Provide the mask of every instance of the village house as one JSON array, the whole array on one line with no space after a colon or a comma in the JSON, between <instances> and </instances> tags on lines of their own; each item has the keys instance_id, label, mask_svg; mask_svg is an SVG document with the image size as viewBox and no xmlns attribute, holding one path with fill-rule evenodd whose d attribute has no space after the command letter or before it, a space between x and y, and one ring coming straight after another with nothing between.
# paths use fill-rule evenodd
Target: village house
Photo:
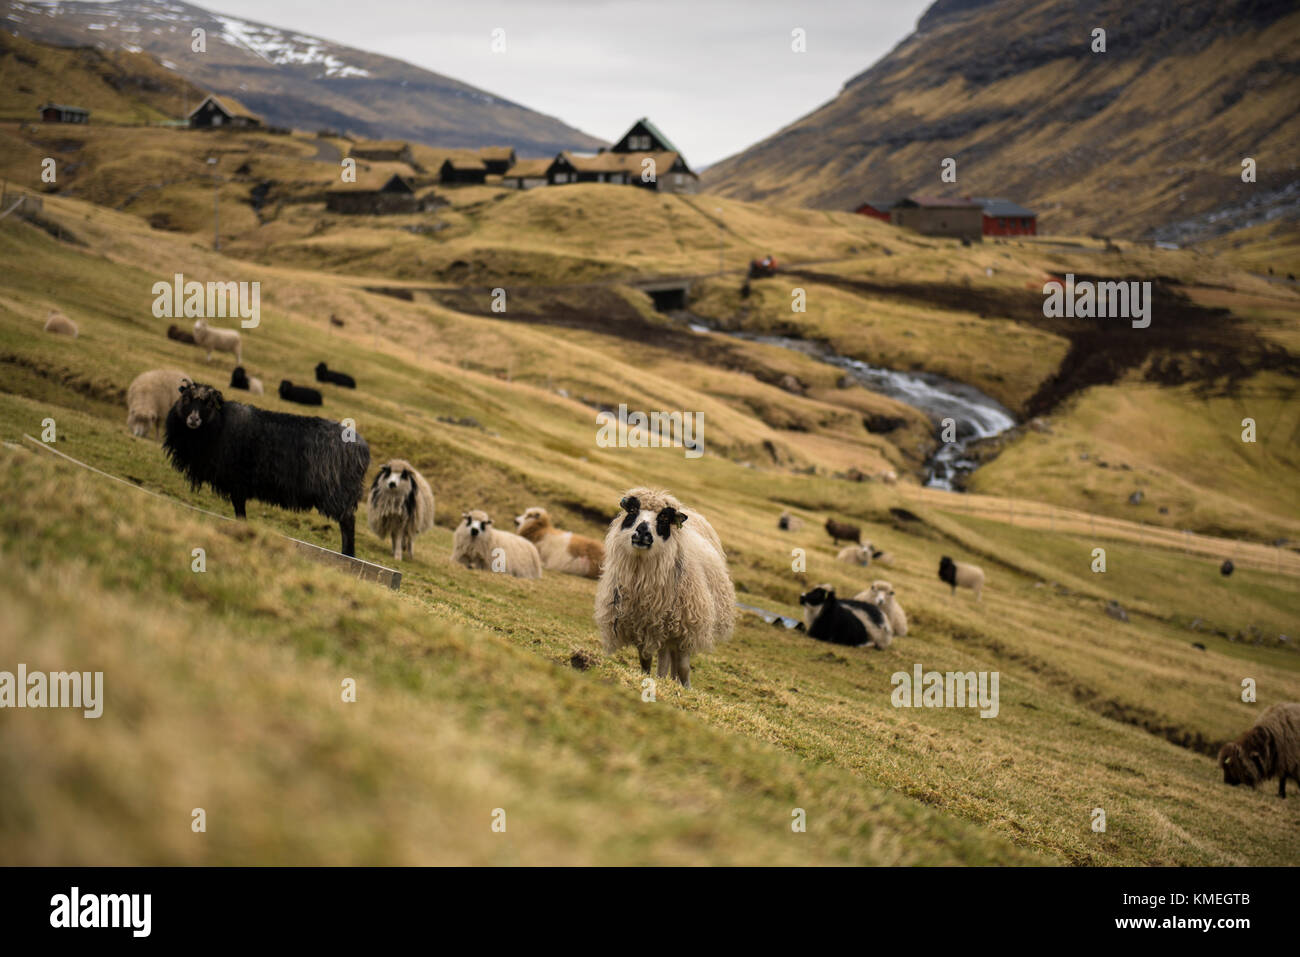
<instances>
[{"instance_id":1,"label":"village house","mask_svg":"<svg viewBox=\"0 0 1300 957\"><path fill-rule=\"evenodd\" d=\"M349 152L349 156L359 160L378 162L398 162L405 163L409 166L415 166L409 142L396 140L365 140L352 143Z\"/></svg>"},{"instance_id":2,"label":"village house","mask_svg":"<svg viewBox=\"0 0 1300 957\"><path fill-rule=\"evenodd\" d=\"M899 200L890 211L891 224L911 229L923 235L955 238L972 241L980 241L983 234L983 208L976 202L963 198L937 197L915 195Z\"/></svg>"},{"instance_id":3,"label":"village house","mask_svg":"<svg viewBox=\"0 0 1300 957\"><path fill-rule=\"evenodd\" d=\"M226 96L209 95L188 115L188 123L191 128L217 128L222 127L249 128L262 126L262 120L236 99Z\"/></svg>"},{"instance_id":4,"label":"village house","mask_svg":"<svg viewBox=\"0 0 1300 957\"><path fill-rule=\"evenodd\" d=\"M510 147L499 146L495 147L483 147L478 150L478 157L485 164L487 175L504 175L516 162L515 150Z\"/></svg>"},{"instance_id":5,"label":"village house","mask_svg":"<svg viewBox=\"0 0 1300 957\"><path fill-rule=\"evenodd\" d=\"M550 161L525 160L511 167L502 179L505 186L528 189L539 185L562 185L574 183L602 183L636 186L666 193L694 193L698 192L699 178L689 167L680 152L646 119L641 119L612 147L592 155L563 150Z\"/></svg>"},{"instance_id":6,"label":"village house","mask_svg":"<svg viewBox=\"0 0 1300 957\"><path fill-rule=\"evenodd\" d=\"M548 185L548 170L555 160L547 158L520 160L516 161L503 176L502 183L505 187L524 190Z\"/></svg>"},{"instance_id":7,"label":"village house","mask_svg":"<svg viewBox=\"0 0 1300 957\"><path fill-rule=\"evenodd\" d=\"M487 174L487 167L483 160L472 156L454 156L446 159L440 168L439 177L441 184L484 184Z\"/></svg>"},{"instance_id":8,"label":"village house","mask_svg":"<svg viewBox=\"0 0 1300 957\"><path fill-rule=\"evenodd\" d=\"M47 103L38 109L43 122L52 123L62 123L83 124L88 123L90 111L80 107L63 105L51 103Z\"/></svg>"},{"instance_id":9,"label":"village house","mask_svg":"<svg viewBox=\"0 0 1300 957\"><path fill-rule=\"evenodd\" d=\"M422 207L410 183L399 174L362 174L355 183L342 183L326 190L326 208L332 212L357 215L385 215L419 212Z\"/></svg>"},{"instance_id":10,"label":"village house","mask_svg":"<svg viewBox=\"0 0 1300 957\"><path fill-rule=\"evenodd\" d=\"M891 210L895 204L895 199L875 199L866 201L857 207L854 212L889 222L891 221Z\"/></svg>"},{"instance_id":11,"label":"village house","mask_svg":"<svg viewBox=\"0 0 1300 957\"><path fill-rule=\"evenodd\" d=\"M1012 235L1037 235L1036 213L1009 200L997 198L976 198L972 200L981 206L983 215L982 228L983 235L1005 236Z\"/></svg>"}]
</instances>

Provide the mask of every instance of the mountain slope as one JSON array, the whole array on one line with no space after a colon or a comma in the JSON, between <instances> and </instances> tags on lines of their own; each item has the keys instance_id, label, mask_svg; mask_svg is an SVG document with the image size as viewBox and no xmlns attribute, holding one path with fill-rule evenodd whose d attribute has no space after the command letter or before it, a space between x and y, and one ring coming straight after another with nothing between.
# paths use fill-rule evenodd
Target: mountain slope
<instances>
[{"instance_id":1,"label":"mountain slope","mask_svg":"<svg viewBox=\"0 0 1300 957\"><path fill-rule=\"evenodd\" d=\"M396 137L448 147L472 147L502 143L512 145L523 155L548 155L562 149L595 147L601 142L559 121L461 82L394 59L356 49L300 33L213 13L194 5L168 0L121 0L111 3L68 2L42 3L0 0L0 19L7 30L27 38L65 46L95 44L105 49L141 50L159 58L164 65L208 90L235 96L273 125L309 130L332 128L374 138ZM206 53L191 52L192 31L198 27L206 32Z\"/></svg>"},{"instance_id":2,"label":"mountain slope","mask_svg":"<svg viewBox=\"0 0 1300 957\"><path fill-rule=\"evenodd\" d=\"M846 209L867 198L919 191L1008 196L1037 209L1045 230L1139 235L1173 221L1191 221L1173 239L1214 231L1208 213L1228 213L1236 228L1300 205L1296 159L1300 138L1300 11L1278 0L1189 0L1174 11L1116 0L1091 0L1070 4L1025 0L940 0L920 19L917 30L872 68L847 82L838 97L768 139L712 167L704 177L707 187L728 196ZM1258 183L1242 184L1240 160L1248 155L1258 161ZM940 163L946 156L957 160L957 185L940 182ZM1106 53L1092 52L1093 29L1106 29Z\"/></svg>"}]
</instances>

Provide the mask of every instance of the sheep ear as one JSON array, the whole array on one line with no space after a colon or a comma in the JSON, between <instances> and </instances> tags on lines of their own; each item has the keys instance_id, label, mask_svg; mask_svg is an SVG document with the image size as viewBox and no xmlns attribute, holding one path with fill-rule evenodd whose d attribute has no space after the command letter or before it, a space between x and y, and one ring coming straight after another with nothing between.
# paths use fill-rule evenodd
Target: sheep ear
<instances>
[{"instance_id":1,"label":"sheep ear","mask_svg":"<svg viewBox=\"0 0 1300 957\"><path fill-rule=\"evenodd\" d=\"M673 523L676 527L680 528L687 520L688 516L680 512L675 512Z\"/></svg>"},{"instance_id":2,"label":"sheep ear","mask_svg":"<svg viewBox=\"0 0 1300 957\"><path fill-rule=\"evenodd\" d=\"M624 511L630 513L636 512L640 510L640 500L633 496L625 496L620 500L619 507Z\"/></svg>"}]
</instances>

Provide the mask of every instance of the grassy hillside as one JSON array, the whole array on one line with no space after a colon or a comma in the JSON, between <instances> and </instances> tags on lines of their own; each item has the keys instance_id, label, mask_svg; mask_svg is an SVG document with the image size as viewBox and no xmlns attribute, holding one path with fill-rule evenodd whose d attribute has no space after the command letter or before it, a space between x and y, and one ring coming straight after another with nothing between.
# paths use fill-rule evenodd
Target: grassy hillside
<instances>
[{"instance_id":1,"label":"grassy hillside","mask_svg":"<svg viewBox=\"0 0 1300 957\"><path fill-rule=\"evenodd\" d=\"M405 299L365 291L373 279L223 258L185 235L149 228L141 217L50 195L45 217L74 244L12 217L0 225L0 472L0 549L6 569L0 659L30 667L104 670L108 704L98 722L63 713L8 713L0 826L14 863L317 863L1290 863L1300 851L1297 802L1222 786L1211 753L1273 701L1300 699L1295 576L1247 567L1225 580L1213 560L1163 548L964 515L901 488L836 480L834 469L900 459L898 448L866 431L823 367L786 351L741 344L722 358L629 299L619 321L667 331L661 339L450 310L430 294ZM223 386L229 368L167 338L150 311L152 283L173 273L263 282L262 326L245 332L245 365L268 382L307 379L320 358L357 376L356 392L327 391L323 415L355 418L377 462L400 454L427 474L437 493L439 526L419 541L396 594L305 562L278 535L334 546L338 532L322 519L252 504L247 526L203 516L68 465L20 437L55 419L60 451L148 489L225 514L229 506L186 487L153 443L125 432L123 393L139 370L172 365ZM502 524L531 504L545 504L566 527L598 535L627 486L662 483L708 515L724 540L741 601L791 615L807 585L828 580L850 593L881 573L838 564L819 523L829 514L853 520L895 556L887 573L907 605L913 631L885 653L825 646L746 614L732 641L698 663L693 692L664 686L646 704L634 660L602 655L591 617L593 582L556 575L526 583L450 565L451 524L464 508L484 507ZM553 214L661 199L613 189L465 199L463 248L502 248L511 230L525 250ZM597 447L593 406L613 400L635 408L703 411L707 454ZM1000 715L891 706L891 674L923 668L1000 672ZM802 221L737 203L727 208L753 244L789 242L790 257L812 260L874 237L873 228L830 218ZM710 229L686 219L690 200L674 200L648 234L683 237L667 268L708 259ZM637 256L635 240L612 235L598 248L558 225L556 244L596 274ZM933 574L939 554L981 562L990 576L983 603L949 596ZM826 323L847 323L849 294L873 309L899 298L844 286L848 266L825 273ZM920 274L984 270L949 247L921 242L880 261L913 256ZM64 309L82 328L76 341L39 332L48 308ZM791 396L770 380L781 363L810 382L807 396ZM951 323L951 336L980 332L964 319L917 312L910 324ZM387 546L363 530L358 555L387 563ZM774 517L787 507L808 522L800 533L778 533ZM1009 315L1003 338L1052 337ZM1286 507L1282 491L1255 504L1270 522ZM733 291L706 287L700 296L725 314ZM189 832L191 808L208 810L208 833ZM1260 704L1239 702L1244 677L1257 680ZM1108 548L1107 574L1089 570L1095 545ZM904 341L906 309L880 319ZM756 283L756 313L783 298ZM342 678L358 679L358 702L340 702ZM790 832L792 809L808 811L808 834ZM790 571L794 547L807 549L807 572ZM496 807L509 815L506 835L489 830ZM1126 624L1104 613L1110 599L1129 608ZM1107 833L1090 830L1094 807L1107 810ZM207 572L190 571L194 547L207 550ZM1021 270L1055 254L1029 248ZM1242 467L1277 470L1276 458ZM293 411L270 395L257 404Z\"/></svg>"}]
</instances>

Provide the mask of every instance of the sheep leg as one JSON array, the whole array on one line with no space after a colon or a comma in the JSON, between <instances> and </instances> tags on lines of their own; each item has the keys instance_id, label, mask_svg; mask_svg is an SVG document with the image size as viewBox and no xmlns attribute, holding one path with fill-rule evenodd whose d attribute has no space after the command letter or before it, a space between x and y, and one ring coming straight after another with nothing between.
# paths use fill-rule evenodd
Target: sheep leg
<instances>
[{"instance_id":1,"label":"sheep leg","mask_svg":"<svg viewBox=\"0 0 1300 957\"><path fill-rule=\"evenodd\" d=\"M242 497L232 497L232 503L234 510L236 519L243 520L247 519L245 510L246 500Z\"/></svg>"},{"instance_id":2,"label":"sheep leg","mask_svg":"<svg viewBox=\"0 0 1300 957\"><path fill-rule=\"evenodd\" d=\"M658 660L657 677L661 679L669 677L672 670L672 653L666 648L661 648Z\"/></svg>"},{"instance_id":3,"label":"sheep leg","mask_svg":"<svg viewBox=\"0 0 1300 957\"><path fill-rule=\"evenodd\" d=\"M1285 799L1286 795L1286 784L1287 776L1285 773L1280 776L1279 787L1279 798Z\"/></svg>"},{"instance_id":4,"label":"sheep leg","mask_svg":"<svg viewBox=\"0 0 1300 957\"><path fill-rule=\"evenodd\" d=\"M413 538L408 534L404 536L403 543L403 549L408 559L413 559Z\"/></svg>"},{"instance_id":5,"label":"sheep leg","mask_svg":"<svg viewBox=\"0 0 1300 957\"><path fill-rule=\"evenodd\" d=\"M340 529L342 538L342 546L341 550L342 554L351 557L355 557L355 545L354 541L355 525L355 516L350 513L339 520Z\"/></svg>"},{"instance_id":6,"label":"sheep leg","mask_svg":"<svg viewBox=\"0 0 1300 957\"><path fill-rule=\"evenodd\" d=\"M646 654L639 651L639 658L641 667L643 674L647 675L651 674L654 658L653 654Z\"/></svg>"},{"instance_id":7,"label":"sheep leg","mask_svg":"<svg viewBox=\"0 0 1300 957\"><path fill-rule=\"evenodd\" d=\"M402 549L400 533L394 532L391 537L392 549L393 556L395 561L400 561L402 557Z\"/></svg>"},{"instance_id":8,"label":"sheep leg","mask_svg":"<svg viewBox=\"0 0 1300 957\"><path fill-rule=\"evenodd\" d=\"M690 679L690 653L683 651L678 651L674 656L675 675L684 688L689 690L691 688Z\"/></svg>"}]
</instances>

